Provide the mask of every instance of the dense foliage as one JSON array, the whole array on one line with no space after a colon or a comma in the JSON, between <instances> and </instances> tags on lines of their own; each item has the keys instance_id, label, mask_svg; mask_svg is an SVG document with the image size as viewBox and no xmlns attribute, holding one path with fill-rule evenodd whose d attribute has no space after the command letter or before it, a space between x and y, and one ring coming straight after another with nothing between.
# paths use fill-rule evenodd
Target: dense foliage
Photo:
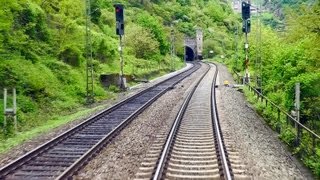
<instances>
[{"instance_id":1,"label":"dense foliage","mask_svg":"<svg viewBox=\"0 0 320 180\"><path fill-rule=\"evenodd\" d=\"M301 122L318 134L320 133L320 53L318 45L320 40L320 2L316 1L312 5L311 1L297 1L296 5L289 1L269 1L265 3L268 9L273 9L272 17L276 17L274 9L277 3L277 8L281 9L282 15L276 18L280 23L276 24L268 18L271 14L270 11L266 11L262 14L261 41L259 40L258 17L253 14L252 21L252 31L249 35L250 52L249 57L250 62L249 65L253 86L255 83L255 76L260 73L256 65L257 58L261 57L262 61L262 90L265 95L288 112L294 110L295 90L295 83L300 82L301 86ZM312 137L307 133L303 134L302 143L296 148L295 143L296 131L294 126L286 126L286 119L277 119L277 114L274 110L267 108L258 103L258 107L268 119L271 119L269 123L275 128L280 124L284 125L285 130L281 132L280 136L287 144L293 148L294 153L299 154L303 160L313 171L318 176L320 176L320 146L319 141L316 141L316 148L312 150ZM238 61L230 60L228 61L234 68L240 71L244 69L243 59L244 55L241 48ZM280 28L279 24L286 25ZM237 44L245 43L242 39L242 42Z\"/></svg>"},{"instance_id":2,"label":"dense foliage","mask_svg":"<svg viewBox=\"0 0 320 180\"><path fill-rule=\"evenodd\" d=\"M86 33L85 0L0 0L0 96L4 87L16 87L18 94L18 111L19 131L27 131L44 123L46 119L73 111L85 103L86 87L86 75L85 70L86 64L85 37ZM119 72L118 38L115 34L115 21L113 3L121 3L125 4L125 31L124 44L125 74L139 76L162 73L170 70L170 32L172 28L175 33L175 47L177 56L174 60L181 68L184 50L183 43L185 35L195 37L195 28L202 28L204 35L204 49L203 56L222 60L238 71L244 70L242 45L241 16L233 13L228 1L219 0L91 0L91 18L92 52L95 76L95 93L97 101L111 97L113 88L105 89L99 81L99 75ZM300 81L302 94L302 122L319 134L320 120L320 72L319 64L320 54L318 45L320 40L320 5L318 1L308 0L297 0L293 1L283 0L275 1L261 1L266 9L262 17L262 42L257 41L256 17L252 16L252 31L249 36L250 50L250 70L253 78L257 72L254 62L258 55L258 47L261 45L263 91L269 98L289 111L293 109L294 95L294 84ZM319 146L316 150L316 155L304 156L304 161L319 175L319 165L320 151ZM293 129L288 128L280 137L288 144L293 143L294 133ZM309 139L305 138L301 146L296 148L295 152L302 151L304 146L308 146ZM1 132L0 139L8 138ZM2 98L0 104L0 109L4 108ZM0 116L0 127L4 117Z\"/></svg>"},{"instance_id":3,"label":"dense foliage","mask_svg":"<svg viewBox=\"0 0 320 180\"><path fill-rule=\"evenodd\" d=\"M85 0L0 0L0 96L4 96L2 89L16 87L18 95L18 115L19 131L27 131L31 128L46 123L46 119L72 112L85 103L86 89L86 58L85 39L86 31ZM118 73L120 68L118 48L119 38L115 33L115 24L114 3L122 3L125 7L125 19L124 54L125 64L124 68L125 74L143 77L149 74L159 74L171 70L170 43L170 32L173 27L175 34L175 49L178 56L174 58L176 68L181 67L184 50L183 45L184 35L195 36L196 28L203 28L206 41L205 51L214 50L216 54L225 54L227 47L231 47L231 41L228 34L237 20L232 14L232 10L227 2L216 0L167 0L163 1L149 0L122 0L117 1L107 0L91 0L91 25L92 53L95 77L94 90L97 101L112 97L113 86L109 89L104 89L99 80L101 74ZM2 97L0 103L0 109L4 108ZM0 116L0 125L2 128L3 116ZM6 138L1 130L0 138ZM223 43L225 48L220 48Z\"/></svg>"}]
</instances>

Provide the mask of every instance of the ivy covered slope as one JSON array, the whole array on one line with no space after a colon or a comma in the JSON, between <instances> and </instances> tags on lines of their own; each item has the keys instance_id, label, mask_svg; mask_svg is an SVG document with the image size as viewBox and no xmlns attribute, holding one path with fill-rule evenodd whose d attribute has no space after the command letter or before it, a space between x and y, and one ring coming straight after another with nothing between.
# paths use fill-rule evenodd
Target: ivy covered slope
<instances>
[{"instance_id":1,"label":"ivy covered slope","mask_svg":"<svg viewBox=\"0 0 320 180\"><path fill-rule=\"evenodd\" d=\"M0 0L0 96L3 97L3 87L16 87L17 89L19 131L27 131L32 128L44 124L48 119L71 112L85 103L86 85L85 31L86 27L85 8L85 0ZM183 66L183 42L184 34L194 36L195 28L199 27L204 29L207 50L215 48L219 52L227 51L232 41L227 36L236 21L230 7L227 2L216 0L182 0L148 1L132 0L128 1L96 0L91 0L91 26L93 58L95 77L94 87L96 99L100 100L112 97L111 89L103 89L98 77L102 74L119 73L118 37L115 33L115 17L113 3L121 3L125 5L125 31L124 44L125 74L144 77L147 73L158 74L170 71L170 39L171 23L174 27L176 38L175 43L177 54L175 61L176 68ZM3 101L0 97L0 109L3 109ZM3 126L3 116L0 116L0 126ZM225 47L221 48L222 40L226 40ZM3 131L0 131L0 139L4 139Z\"/></svg>"}]
</instances>

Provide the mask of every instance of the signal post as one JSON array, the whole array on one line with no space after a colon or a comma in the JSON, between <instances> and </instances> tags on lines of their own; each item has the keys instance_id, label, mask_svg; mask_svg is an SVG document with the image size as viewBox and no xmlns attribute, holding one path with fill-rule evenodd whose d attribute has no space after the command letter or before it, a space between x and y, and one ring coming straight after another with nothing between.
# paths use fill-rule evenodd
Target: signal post
<instances>
[{"instance_id":1,"label":"signal post","mask_svg":"<svg viewBox=\"0 0 320 180\"><path fill-rule=\"evenodd\" d=\"M249 62L249 49L248 36L248 32L249 34L251 29L250 12L250 3L244 2L243 0L242 5L242 14L243 24L242 29L245 34L245 74L244 83L249 83L249 68L248 70Z\"/></svg>"},{"instance_id":2,"label":"signal post","mask_svg":"<svg viewBox=\"0 0 320 180\"><path fill-rule=\"evenodd\" d=\"M119 45L120 63L120 69L119 82L119 86L121 90L125 90L126 89L126 85L125 80L123 69L124 64L123 57L123 48L122 37L124 34L124 6L121 4L115 4L114 7L115 7L116 23L116 34L119 35Z\"/></svg>"}]
</instances>

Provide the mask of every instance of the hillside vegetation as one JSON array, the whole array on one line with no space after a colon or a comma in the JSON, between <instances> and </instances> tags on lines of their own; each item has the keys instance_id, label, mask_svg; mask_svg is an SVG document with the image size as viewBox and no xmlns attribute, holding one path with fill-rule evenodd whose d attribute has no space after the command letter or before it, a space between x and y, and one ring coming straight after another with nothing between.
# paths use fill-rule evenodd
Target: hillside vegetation
<instances>
[{"instance_id":1,"label":"hillside vegetation","mask_svg":"<svg viewBox=\"0 0 320 180\"><path fill-rule=\"evenodd\" d=\"M85 104L86 88L86 64L85 39L86 31L85 0L0 0L0 96L3 96L2 88L17 88L18 100L18 132L26 132L57 119L61 120L59 116L72 113ZM240 32L242 20L240 14L234 14L227 0L91 0L91 27L93 60L95 77L94 89L96 101L112 98L117 90L115 86L104 88L100 82L99 77L103 74L115 74L120 71L118 47L119 39L115 33L115 24L114 3L121 3L125 5L124 69L125 75L133 75L140 78L145 78L151 74L156 76L171 71L173 63L176 69L183 66L183 40L185 35L195 37L195 28L202 28L204 33L204 57L222 61L238 72L243 72L244 68L243 34ZM257 18L252 16L252 30L249 36L250 50L250 71L253 78L257 72L254 62L258 55L258 47L261 42L262 72L262 85L263 93L274 102L283 107L288 111L292 110L294 101L294 83L301 82L302 100L302 122L320 135L320 108L320 53L318 45L320 41L320 1L306 0L295 0L267 1L261 0L266 10L262 15L262 42L257 41ZM295 130L291 127L287 127L280 136L297 154L304 154L301 159L320 177L320 150L319 143L314 152L304 150L310 149L311 141L309 137L305 136L300 146L294 147ZM1 145L0 152L5 151L17 143L6 144L5 140L14 136L11 123L6 134L1 130L0 135ZM172 64L170 54L170 31L174 28L176 55ZM279 123L274 117L269 123L273 127ZM0 126L3 126L3 116L0 116ZM0 109L3 109L3 100L0 99ZM272 111L267 109L266 115ZM214 53L210 54L211 49Z\"/></svg>"},{"instance_id":2,"label":"hillside vegetation","mask_svg":"<svg viewBox=\"0 0 320 180\"><path fill-rule=\"evenodd\" d=\"M320 39L320 1L315 2L302 0L297 0L295 4L290 1L269 1L265 3L267 11L262 14L261 41L259 41L258 30L257 25L258 17L253 15L252 20L252 31L249 35L250 52L249 57L250 61L249 66L252 79L252 85L255 85L255 77L259 70L256 67L256 61L260 56L262 60L262 88L263 94L288 112L294 110L295 90L295 83L300 82L301 86L301 111L300 122L318 134L320 134L320 53L319 45ZM281 131L280 138L292 148L294 154L299 155L306 165L310 167L317 176L320 177L320 144L319 140L315 141L316 148L313 149L312 137L305 132L302 137L302 143L296 147L296 130L293 126L287 125L285 117L277 119L277 112L269 107L267 109L263 104L255 102L258 107L258 111L265 116L271 126L275 129L280 127ZM236 61L228 58L227 62L230 66L243 74L244 64L244 54L242 45L244 42L242 37L242 42L239 42L240 46L239 54L240 58ZM272 21L268 20L270 14L274 15L283 27L277 25ZM274 14L276 6L283 13L281 17Z\"/></svg>"},{"instance_id":3,"label":"hillside vegetation","mask_svg":"<svg viewBox=\"0 0 320 180\"><path fill-rule=\"evenodd\" d=\"M24 132L44 124L50 119L55 119L59 116L73 112L85 104L86 88L86 71L85 33L86 27L85 0L0 0L0 95L3 96L3 88L17 88L18 114L18 132ZM95 78L94 91L96 100L99 101L113 97L113 93L118 89L114 85L107 89L102 86L99 79L100 74L115 74L120 71L118 50L119 38L115 33L115 24L114 3L121 3L125 5L125 17L124 58L125 62L124 71L126 75L133 75L139 78L144 78L149 75L159 75L172 70L170 54L170 37L171 25L173 25L176 38L175 45L177 55L174 59L175 68L183 67L183 41L184 35L195 36L195 28L203 28L205 37L205 52L214 49L216 54L223 54L230 48L232 41L228 34L238 20L233 14L227 1L211 0L168 0L164 1L146 0L113 1L109 0L91 0L91 26L93 59ZM9 134L4 135L3 131L0 132L0 139L5 139L12 135L12 125L8 127ZM0 116L0 126L3 126L3 116ZM0 109L3 109L3 101L0 99Z\"/></svg>"}]
</instances>

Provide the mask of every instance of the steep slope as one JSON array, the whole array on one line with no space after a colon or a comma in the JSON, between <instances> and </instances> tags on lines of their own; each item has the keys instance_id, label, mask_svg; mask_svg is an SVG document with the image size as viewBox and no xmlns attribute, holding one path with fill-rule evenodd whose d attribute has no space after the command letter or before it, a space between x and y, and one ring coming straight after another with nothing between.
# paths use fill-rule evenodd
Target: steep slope
<instances>
[{"instance_id":1,"label":"steep slope","mask_svg":"<svg viewBox=\"0 0 320 180\"><path fill-rule=\"evenodd\" d=\"M86 88L86 56L85 41L86 31L85 0L0 0L1 4L0 13L0 89L17 87L18 99L18 111L19 131L27 131L32 128L46 123L45 119L72 112L85 104ZM217 54L226 54L227 50L231 47L228 33L237 20L233 15L227 2L215 0L144 1L136 0L124 1L116 1L125 5L125 20L124 55L125 63L124 70L125 74L143 77L149 74L160 74L171 70L170 55L170 33L172 23L176 37L175 47L177 55L174 59L176 68L181 68L184 50L183 43L184 34L194 36L196 27L204 28L205 37L205 52L214 49ZM98 79L101 74L117 74L119 70L118 38L115 33L114 0L91 0L91 25L92 52L95 78L94 91L96 100L110 98L117 89L114 85L105 90ZM0 116L0 127L4 117ZM6 139L1 131L1 139ZM219 45L225 40L223 48ZM1 99L0 108L2 109L3 103ZM13 127L9 127L9 133Z\"/></svg>"}]
</instances>

